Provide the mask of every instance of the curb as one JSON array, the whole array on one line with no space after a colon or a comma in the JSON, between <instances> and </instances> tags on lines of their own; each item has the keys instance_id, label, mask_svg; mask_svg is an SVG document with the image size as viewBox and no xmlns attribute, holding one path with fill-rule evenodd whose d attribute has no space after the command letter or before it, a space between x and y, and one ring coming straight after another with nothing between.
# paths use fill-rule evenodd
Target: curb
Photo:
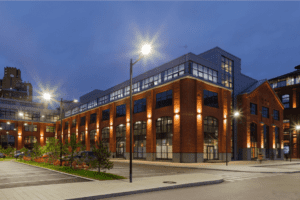
<instances>
[{"instance_id":1,"label":"curb","mask_svg":"<svg viewBox=\"0 0 300 200\"><path fill-rule=\"evenodd\" d=\"M69 199L65 199L68 200L92 200L108 198L122 196L130 195L135 194L146 193L150 192L167 190L174 189L189 187L199 186L206 185L218 184L224 182L223 178L219 180L213 181L200 182L194 183L190 183L178 185L163 187L147 189L133 191L116 193L101 195L85 197Z\"/></svg>"},{"instance_id":2,"label":"curb","mask_svg":"<svg viewBox=\"0 0 300 200\"><path fill-rule=\"evenodd\" d=\"M32 165L24 163L14 161L14 162L30 166L38 168L40 168L48 170L55 172L57 172L65 175L69 175L77 178L81 178L91 181L98 181L100 180L92 179L84 177L71 174L58 171L42 167Z\"/></svg>"},{"instance_id":3,"label":"curb","mask_svg":"<svg viewBox=\"0 0 300 200\"><path fill-rule=\"evenodd\" d=\"M196 167L187 167L173 166L157 165L150 165L153 166L161 166L168 167L181 168L198 169L208 170L225 171L238 172L255 173L300 173L300 171L284 172L264 172L256 171L258 172L254 171L242 171L238 170L222 169L205 168L203 167L200 168ZM275 165L265 165L263 166L249 166L252 167L262 167L273 166L277 166ZM150 164L140 163L136 163L135 164L144 165L148 165ZM281 164L284 165L290 165L288 164ZM121 163L125 163L123 162L118 162ZM293 164L293 165L297 165L295 164L297 163ZM298 164L300 164L299 162Z\"/></svg>"}]
</instances>

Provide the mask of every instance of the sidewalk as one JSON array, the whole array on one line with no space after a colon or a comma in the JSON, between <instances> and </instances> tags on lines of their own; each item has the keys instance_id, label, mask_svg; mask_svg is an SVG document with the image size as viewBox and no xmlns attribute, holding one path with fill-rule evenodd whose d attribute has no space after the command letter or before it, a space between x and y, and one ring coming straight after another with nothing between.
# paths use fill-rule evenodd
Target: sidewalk
<instances>
[{"instance_id":1,"label":"sidewalk","mask_svg":"<svg viewBox=\"0 0 300 200\"><path fill-rule=\"evenodd\" d=\"M295 173L300 172L300 159L292 159L292 162L284 160L270 160L262 161L262 164L258 161L232 161L228 162L228 166L226 166L226 163L178 163L155 161L133 160L133 164L137 164L152 165L160 166L181 167L192 168L216 170L231 171L247 172L264 173ZM114 162L127 163L129 164L129 160L119 159L110 159ZM291 166L294 165L293 169L287 169L275 168L275 166Z\"/></svg>"},{"instance_id":2,"label":"sidewalk","mask_svg":"<svg viewBox=\"0 0 300 200\"><path fill-rule=\"evenodd\" d=\"M215 184L223 182L222 178L218 176L209 174L202 174L184 174L178 175L138 178L133 179L132 183L129 183L129 179L106 181L94 181L82 183L63 184L47 185L27 187L21 187L5 189L0 189L0 194L1 200L20 199L24 199L33 200L37 199L42 200L51 200L74 199L82 199L86 200L93 199L97 199L141 193L171 189L204 185Z\"/></svg>"}]
</instances>

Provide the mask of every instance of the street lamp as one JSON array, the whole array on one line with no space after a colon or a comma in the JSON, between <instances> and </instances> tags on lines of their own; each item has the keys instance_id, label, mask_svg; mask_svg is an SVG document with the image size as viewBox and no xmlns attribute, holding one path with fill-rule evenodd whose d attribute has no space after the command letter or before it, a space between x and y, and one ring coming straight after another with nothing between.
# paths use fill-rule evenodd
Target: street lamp
<instances>
[{"instance_id":1,"label":"street lamp","mask_svg":"<svg viewBox=\"0 0 300 200\"><path fill-rule=\"evenodd\" d=\"M62 138L62 131L63 133L62 126L62 117L63 103L72 103L76 102L74 103L78 102L77 100L69 101L65 100L64 102L62 98L61 97L61 101L57 101L56 99L52 98L50 94L48 93L44 93L43 96L44 99L48 101L52 99L53 101L61 103L60 104L60 112L61 128L61 134L60 138L61 142L60 149L61 150L60 153L60 166L62 166L62 141L63 143Z\"/></svg>"},{"instance_id":2,"label":"street lamp","mask_svg":"<svg viewBox=\"0 0 300 200\"><path fill-rule=\"evenodd\" d=\"M226 166L228 166L228 154L227 145L227 141L228 137L226 132ZM235 111L233 115L233 119L236 118L238 118L240 116L240 112L239 111Z\"/></svg>"},{"instance_id":3,"label":"street lamp","mask_svg":"<svg viewBox=\"0 0 300 200\"><path fill-rule=\"evenodd\" d=\"M132 68L134 64L135 64L146 55L148 55L149 54L151 50L151 46L148 44L147 44L143 46L140 55L139 53L139 57L133 64L132 62L132 58L130 61L130 175L130 184L132 181L132 121L133 123L132 118Z\"/></svg>"}]
</instances>

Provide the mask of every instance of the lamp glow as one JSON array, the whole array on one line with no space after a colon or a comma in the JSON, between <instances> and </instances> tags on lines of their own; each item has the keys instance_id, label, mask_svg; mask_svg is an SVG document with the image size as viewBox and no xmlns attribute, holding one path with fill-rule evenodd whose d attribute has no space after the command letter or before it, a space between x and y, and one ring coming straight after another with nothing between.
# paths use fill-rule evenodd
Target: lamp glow
<instances>
[{"instance_id":1,"label":"lamp glow","mask_svg":"<svg viewBox=\"0 0 300 200\"><path fill-rule=\"evenodd\" d=\"M296 128L296 130L300 130L300 125L297 125Z\"/></svg>"},{"instance_id":2,"label":"lamp glow","mask_svg":"<svg viewBox=\"0 0 300 200\"><path fill-rule=\"evenodd\" d=\"M43 97L45 100L50 100L51 99L51 95L49 93L45 93L44 92Z\"/></svg>"},{"instance_id":3,"label":"lamp glow","mask_svg":"<svg viewBox=\"0 0 300 200\"><path fill-rule=\"evenodd\" d=\"M142 51L141 51L143 55L145 55L149 54L151 50L151 46L148 44L147 44L142 47Z\"/></svg>"},{"instance_id":4,"label":"lamp glow","mask_svg":"<svg viewBox=\"0 0 300 200\"><path fill-rule=\"evenodd\" d=\"M234 117L238 117L240 114L237 110L234 114Z\"/></svg>"},{"instance_id":5,"label":"lamp glow","mask_svg":"<svg viewBox=\"0 0 300 200\"><path fill-rule=\"evenodd\" d=\"M19 114L19 116L23 116L24 115L21 111Z\"/></svg>"}]
</instances>

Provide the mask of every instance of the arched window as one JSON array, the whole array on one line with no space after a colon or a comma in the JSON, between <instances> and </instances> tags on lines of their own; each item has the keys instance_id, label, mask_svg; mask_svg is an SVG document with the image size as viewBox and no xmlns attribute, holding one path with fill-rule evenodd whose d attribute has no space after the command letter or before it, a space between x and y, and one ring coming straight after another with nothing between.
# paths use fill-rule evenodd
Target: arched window
<instances>
[{"instance_id":1,"label":"arched window","mask_svg":"<svg viewBox=\"0 0 300 200\"><path fill-rule=\"evenodd\" d=\"M80 140L83 146L87 145L85 143L85 131L82 131L80 135Z\"/></svg>"},{"instance_id":2,"label":"arched window","mask_svg":"<svg viewBox=\"0 0 300 200\"><path fill-rule=\"evenodd\" d=\"M160 160L161 159L167 160L168 159L172 159L172 140L173 136L172 131L172 125L173 125L171 117L161 117L156 120L156 159Z\"/></svg>"},{"instance_id":3,"label":"arched window","mask_svg":"<svg viewBox=\"0 0 300 200\"><path fill-rule=\"evenodd\" d=\"M133 127L134 129L134 158L138 159L145 158L146 158L146 122L144 121L137 121L139 122L135 122Z\"/></svg>"},{"instance_id":4,"label":"arched window","mask_svg":"<svg viewBox=\"0 0 300 200\"><path fill-rule=\"evenodd\" d=\"M282 102L284 106L284 108L289 108L289 103L290 99L289 98L289 94L284 94L286 95L282 95Z\"/></svg>"},{"instance_id":5,"label":"arched window","mask_svg":"<svg viewBox=\"0 0 300 200\"><path fill-rule=\"evenodd\" d=\"M102 130L102 141L104 146L108 148L109 151L109 142L110 140L109 141L110 136L109 138L110 134L110 128L108 127L104 127Z\"/></svg>"},{"instance_id":6,"label":"arched window","mask_svg":"<svg viewBox=\"0 0 300 200\"><path fill-rule=\"evenodd\" d=\"M95 145L96 137L96 130L91 130L90 133L90 147L93 147Z\"/></svg>"},{"instance_id":7,"label":"arched window","mask_svg":"<svg viewBox=\"0 0 300 200\"><path fill-rule=\"evenodd\" d=\"M250 126L250 139L251 145L250 143L251 151L251 157L252 159L257 158L258 151L257 146L257 127L256 123L251 123Z\"/></svg>"},{"instance_id":8,"label":"arched window","mask_svg":"<svg viewBox=\"0 0 300 200\"><path fill-rule=\"evenodd\" d=\"M125 157L125 153L126 147L125 149L126 141L125 143L126 132L126 128L124 124L121 124L116 127L116 157L124 158Z\"/></svg>"},{"instance_id":9,"label":"arched window","mask_svg":"<svg viewBox=\"0 0 300 200\"><path fill-rule=\"evenodd\" d=\"M266 154L266 158L269 158L269 126L265 125L263 126L264 138L264 146Z\"/></svg>"},{"instance_id":10,"label":"arched window","mask_svg":"<svg viewBox=\"0 0 300 200\"><path fill-rule=\"evenodd\" d=\"M276 155L277 158L280 158L281 157L280 153L281 154L280 150L281 150L280 146L279 133L279 127L276 126L274 130L275 132L275 141Z\"/></svg>"},{"instance_id":11,"label":"arched window","mask_svg":"<svg viewBox=\"0 0 300 200\"><path fill-rule=\"evenodd\" d=\"M204 152L203 156L204 160L218 159L218 121L216 118L208 116L204 118Z\"/></svg>"}]
</instances>

